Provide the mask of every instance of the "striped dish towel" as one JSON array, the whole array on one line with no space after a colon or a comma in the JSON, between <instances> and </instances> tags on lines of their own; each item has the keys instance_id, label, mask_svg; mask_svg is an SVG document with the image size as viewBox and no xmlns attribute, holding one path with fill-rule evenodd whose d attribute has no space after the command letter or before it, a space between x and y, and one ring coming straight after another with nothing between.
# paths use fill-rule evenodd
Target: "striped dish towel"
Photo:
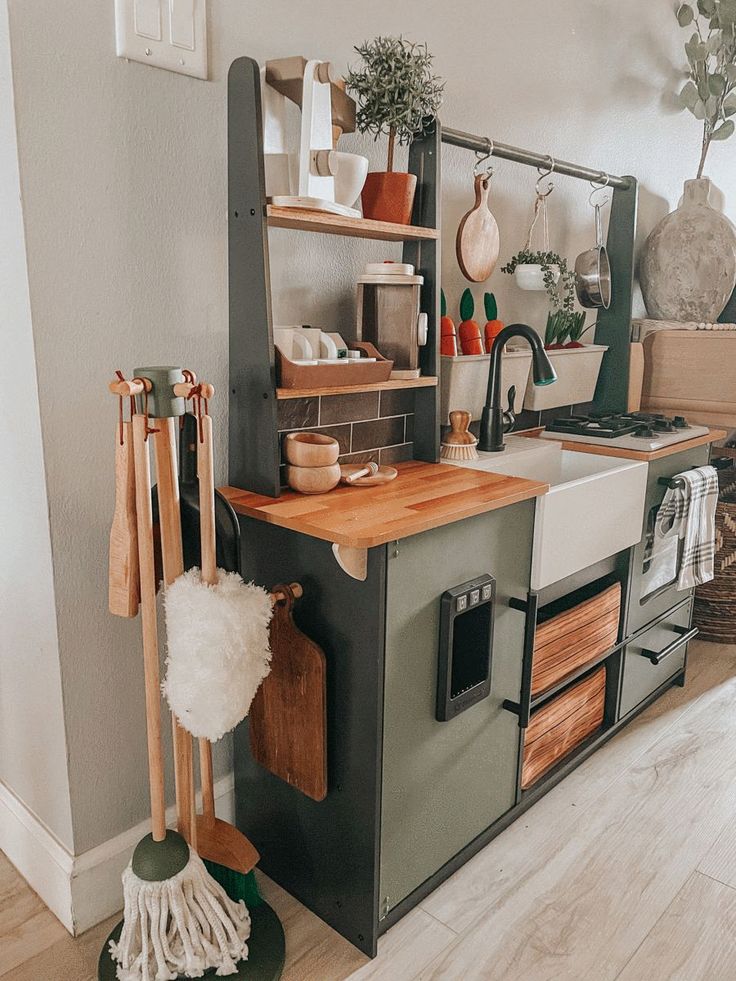
<instances>
[{"instance_id":1,"label":"striped dish towel","mask_svg":"<svg viewBox=\"0 0 736 981\"><path fill-rule=\"evenodd\" d=\"M715 531L715 516L719 490L717 472L712 466L705 466L677 474L674 478L675 486L667 491L657 516L656 533L662 537L676 533L683 544L678 577L677 590L686 590L714 579Z\"/></svg>"}]
</instances>

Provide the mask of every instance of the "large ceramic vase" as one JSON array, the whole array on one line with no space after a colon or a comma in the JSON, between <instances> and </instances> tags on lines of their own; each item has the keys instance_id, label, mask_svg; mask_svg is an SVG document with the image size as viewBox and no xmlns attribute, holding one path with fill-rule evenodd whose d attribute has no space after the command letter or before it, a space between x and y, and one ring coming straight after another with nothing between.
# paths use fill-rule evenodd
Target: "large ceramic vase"
<instances>
[{"instance_id":1,"label":"large ceramic vase","mask_svg":"<svg viewBox=\"0 0 736 981\"><path fill-rule=\"evenodd\" d=\"M726 306L736 286L736 230L730 221L709 205L710 179L702 179L686 181L682 203L676 210L664 218L651 233L645 244L640 267L640 280L644 300L650 319L684 322L716 322Z\"/></svg>"}]
</instances>

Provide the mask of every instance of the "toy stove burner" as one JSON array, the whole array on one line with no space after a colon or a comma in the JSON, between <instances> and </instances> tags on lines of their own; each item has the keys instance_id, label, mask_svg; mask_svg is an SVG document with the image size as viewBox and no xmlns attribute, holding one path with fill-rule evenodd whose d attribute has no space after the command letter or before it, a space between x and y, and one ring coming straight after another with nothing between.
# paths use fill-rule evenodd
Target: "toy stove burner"
<instances>
[{"instance_id":1,"label":"toy stove burner","mask_svg":"<svg viewBox=\"0 0 736 981\"><path fill-rule=\"evenodd\" d=\"M562 435L574 441L593 443L606 441L609 445L637 449L652 450L707 434L707 428L690 425L684 416L667 417L663 414L642 412L620 413L593 411L587 414L579 414L558 418L546 426L547 438L553 438L557 435Z\"/></svg>"}]
</instances>

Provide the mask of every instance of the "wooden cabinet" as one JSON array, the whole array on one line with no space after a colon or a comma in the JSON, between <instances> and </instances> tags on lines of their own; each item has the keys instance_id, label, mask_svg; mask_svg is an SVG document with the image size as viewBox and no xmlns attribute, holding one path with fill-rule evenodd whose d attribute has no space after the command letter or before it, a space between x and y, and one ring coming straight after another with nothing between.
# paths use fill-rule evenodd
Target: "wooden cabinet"
<instances>
[{"instance_id":1,"label":"wooden cabinet","mask_svg":"<svg viewBox=\"0 0 736 981\"><path fill-rule=\"evenodd\" d=\"M548 702L533 713L525 734L521 786L525 791L600 728L604 724L606 685L606 667L602 666L591 674Z\"/></svg>"},{"instance_id":2,"label":"wooden cabinet","mask_svg":"<svg viewBox=\"0 0 736 981\"><path fill-rule=\"evenodd\" d=\"M618 638L622 592L621 584L617 582L593 596L558 614L538 626L535 636L532 671L531 691L533 697L540 695L585 666L599 658L616 645Z\"/></svg>"}]
</instances>

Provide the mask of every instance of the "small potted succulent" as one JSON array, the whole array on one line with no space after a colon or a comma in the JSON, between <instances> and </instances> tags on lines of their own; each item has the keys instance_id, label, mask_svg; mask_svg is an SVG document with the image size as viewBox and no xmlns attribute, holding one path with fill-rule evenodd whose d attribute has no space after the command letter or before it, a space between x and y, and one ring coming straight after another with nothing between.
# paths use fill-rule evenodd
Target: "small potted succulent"
<instances>
[{"instance_id":1,"label":"small potted succulent","mask_svg":"<svg viewBox=\"0 0 736 981\"><path fill-rule=\"evenodd\" d=\"M557 308L559 301L558 287L562 278L565 295L572 297L574 293L574 275L568 268L566 259L557 253L549 251L535 251L526 247L511 258L501 271L513 276L518 287L528 291L546 291L554 308Z\"/></svg>"},{"instance_id":2,"label":"small potted succulent","mask_svg":"<svg viewBox=\"0 0 736 981\"><path fill-rule=\"evenodd\" d=\"M441 104L444 83L432 73L432 57L425 44L417 44L400 37L378 37L355 48L363 64L350 70L346 78L347 87L357 101L356 125L360 132L373 134L375 139L384 132L388 137L387 167L385 172L368 173L362 194L363 217L405 224L410 223L416 184L416 175L394 171L394 156L396 143L407 145L432 122Z\"/></svg>"}]
</instances>

